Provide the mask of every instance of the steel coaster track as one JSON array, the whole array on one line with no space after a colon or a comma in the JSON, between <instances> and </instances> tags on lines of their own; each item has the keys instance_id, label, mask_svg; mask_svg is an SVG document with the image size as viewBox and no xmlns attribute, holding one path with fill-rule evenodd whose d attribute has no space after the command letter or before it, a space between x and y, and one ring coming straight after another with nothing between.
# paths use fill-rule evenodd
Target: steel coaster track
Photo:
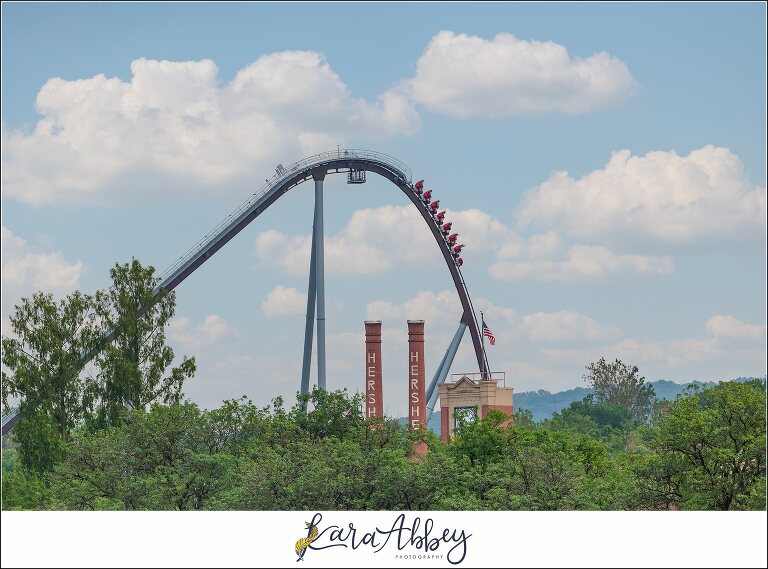
<instances>
[{"instance_id":1,"label":"steel coaster track","mask_svg":"<svg viewBox=\"0 0 768 569\"><path fill-rule=\"evenodd\" d=\"M414 190L411 170L401 161L388 155L374 151L354 149L339 149L310 156L284 167L278 167L275 174L235 210L214 227L199 241L160 274L160 281L155 290L155 300L160 298L175 288L229 241L289 190L312 178L315 173L322 175L348 172L352 170L374 172L388 179L399 188L417 208L430 229L443 255L461 302L463 311L461 320L469 328L478 365L481 374L488 374L490 368L483 348L479 326L466 284L460 269L454 261L449 246L428 209ZM99 353L103 347L114 339L115 331L111 330L103 335L97 347L84 354L82 361L83 366ZM3 416L2 433L6 433L15 422L18 408L11 408Z\"/></svg>"}]
</instances>

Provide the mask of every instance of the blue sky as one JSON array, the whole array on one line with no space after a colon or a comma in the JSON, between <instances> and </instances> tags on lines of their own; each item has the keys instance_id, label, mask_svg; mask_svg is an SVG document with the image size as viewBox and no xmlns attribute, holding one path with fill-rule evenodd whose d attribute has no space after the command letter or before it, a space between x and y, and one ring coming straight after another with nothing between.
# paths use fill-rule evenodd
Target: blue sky
<instances>
[{"instance_id":1,"label":"blue sky","mask_svg":"<svg viewBox=\"0 0 768 569\"><path fill-rule=\"evenodd\" d=\"M578 387L584 366L602 356L635 363L648 379L711 380L765 373L766 43L765 4L6 4L2 6L2 113L3 335L14 301L40 287L62 295L75 288L90 291L106 286L109 266L134 256L162 270L254 191L275 167L336 146L375 149L398 157L432 188L466 242L464 275L497 340L488 357L517 391ZM196 354L200 369L185 391L205 407L244 393L262 403L281 393L291 397L299 382L313 189L307 183L286 195L177 290L177 317L168 335L178 354ZM347 186L339 175L327 180L326 206L329 387L362 388L364 318L384 320L384 402L392 414L406 410L406 319L427 320L427 367L431 375L460 318L450 278L426 230L396 188L372 177L365 186ZM452 371L473 371L466 339Z\"/></svg>"}]
</instances>

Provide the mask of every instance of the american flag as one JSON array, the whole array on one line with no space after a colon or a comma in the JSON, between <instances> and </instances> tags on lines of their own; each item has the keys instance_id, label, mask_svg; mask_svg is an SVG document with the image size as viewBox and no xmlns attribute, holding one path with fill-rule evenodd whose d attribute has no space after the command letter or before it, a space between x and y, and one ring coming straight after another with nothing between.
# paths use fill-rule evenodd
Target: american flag
<instances>
[{"instance_id":1,"label":"american flag","mask_svg":"<svg viewBox=\"0 0 768 569\"><path fill-rule=\"evenodd\" d=\"M491 345L495 345L495 338L493 334L489 328L488 328L483 319L482 325L483 329L483 336L489 337L489 341Z\"/></svg>"}]
</instances>

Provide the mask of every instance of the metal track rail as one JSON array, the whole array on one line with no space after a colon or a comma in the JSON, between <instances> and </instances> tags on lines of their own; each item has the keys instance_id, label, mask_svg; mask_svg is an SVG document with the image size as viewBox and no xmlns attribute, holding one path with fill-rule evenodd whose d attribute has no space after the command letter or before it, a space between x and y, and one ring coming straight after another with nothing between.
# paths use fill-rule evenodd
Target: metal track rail
<instances>
[{"instance_id":1,"label":"metal track rail","mask_svg":"<svg viewBox=\"0 0 768 569\"><path fill-rule=\"evenodd\" d=\"M373 151L353 149L340 149L310 156L285 167L280 166L269 180L236 209L219 223L160 275L160 281L155 290L155 298L158 299L174 289L221 248L289 190L312 178L313 172L344 173L354 170L374 172L388 179L403 191L420 213L430 229L443 256L462 304L463 313L461 319L469 329L480 373L487 375L489 368L481 339L481 334L466 284L459 268L454 261L449 247L428 208L414 191L411 170L402 162L388 155ZM82 365L87 364L107 344L114 338L114 331L107 331L96 347L83 355ZM3 433L7 432L5 415L3 421ZM11 426L16 417L15 413L8 421Z\"/></svg>"}]
</instances>

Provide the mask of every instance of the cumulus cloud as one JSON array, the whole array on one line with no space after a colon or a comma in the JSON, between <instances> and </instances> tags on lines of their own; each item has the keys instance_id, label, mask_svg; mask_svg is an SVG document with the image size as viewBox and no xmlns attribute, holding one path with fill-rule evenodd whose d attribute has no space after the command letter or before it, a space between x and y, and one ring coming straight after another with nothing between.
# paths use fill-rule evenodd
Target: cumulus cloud
<instances>
[{"instance_id":1,"label":"cumulus cloud","mask_svg":"<svg viewBox=\"0 0 768 569\"><path fill-rule=\"evenodd\" d=\"M2 296L4 306L7 301L14 302L20 297L30 295L37 291L49 292L59 295L71 292L76 288L85 268L83 261L70 262L60 253L41 252L6 227L2 225Z\"/></svg>"},{"instance_id":2,"label":"cumulus cloud","mask_svg":"<svg viewBox=\"0 0 768 569\"><path fill-rule=\"evenodd\" d=\"M383 272L397 265L420 263L426 260L439 258L440 254L433 237L418 211L411 205L362 209L355 211L339 234L325 236L325 256L327 271L346 274L369 274ZM459 241L467 246L468 254L477 257L499 250L503 247L520 249L524 248L524 244L518 244L518 237L512 229L483 211L475 209L456 211L446 210L446 219L453 222L452 230L459 233ZM277 263L293 274L302 275L307 271L311 249L311 235L289 236L275 230L268 230L257 235L255 251L257 256L266 261Z\"/></svg>"},{"instance_id":3,"label":"cumulus cloud","mask_svg":"<svg viewBox=\"0 0 768 569\"><path fill-rule=\"evenodd\" d=\"M557 172L546 181L528 192L517 214L520 227L532 226L557 229L577 238L622 237L672 243L687 243L709 237L731 240L735 238L762 239L766 216L766 188L754 185L747 179L741 160L728 149L709 145L681 156L674 152L654 151L642 156L632 156L628 150L615 151L603 169L593 171L576 180L564 172Z\"/></svg>"},{"instance_id":4,"label":"cumulus cloud","mask_svg":"<svg viewBox=\"0 0 768 569\"><path fill-rule=\"evenodd\" d=\"M584 281L605 278L624 278L634 276L656 276L674 273L674 262L670 256L620 255L603 246L572 245L569 249L565 257L556 259L531 257L526 259L501 260L493 264L489 270L491 275L498 279L507 281L530 280L553 281Z\"/></svg>"},{"instance_id":5,"label":"cumulus cloud","mask_svg":"<svg viewBox=\"0 0 768 569\"><path fill-rule=\"evenodd\" d=\"M445 290L436 293L432 291L420 291L413 297L402 303L395 303L390 301L378 300L368 304L366 308L367 319L371 320L394 321L402 321L420 319L430 323L441 324L457 323L462 314L461 304L455 290Z\"/></svg>"},{"instance_id":6,"label":"cumulus cloud","mask_svg":"<svg viewBox=\"0 0 768 569\"><path fill-rule=\"evenodd\" d=\"M715 339L706 339L688 338L680 340L661 341L657 340L640 340L632 338L626 338L614 343L601 345L587 350L568 348L546 348L541 351L546 357L559 360L596 361L601 357L608 359L618 358L626 362L660 365L665 366L671 370L687 363L697 363L722 356L724 352Z\"/></svg>"},{"instance_id":7,"label":"cumulus cloud","mask_svg":"<svg viewBox=\"0 0 768 569\"><path fill-rule=\"evenodd\" d=\"M361 135L373 140L416 132L420 118L406 98L396 90L385 92L374 103L355 97L319 53L307 51L290 51L265 55L240 70L231 82L221 85L216 64L210 60L179 62L138 59L132 62L130 81L101 75L79 80L50 79L37 94L36 109L42 116L31 132L2 128L2 194L33 204L136 197L138 179L155 198L172 197L174 190L188 198L191 191L212 192L227 182L263 180L280 161L320 151Z\"/></svg>"},{"instance_id":8,"label":"cumulus cloud","mask_svg":"<svg viewBox=\"0 0 768 569\"><path fill-rule=\"evenodd\" d=\"M455 290L422 291L400 303L384 300L379 300L369 303L366 308L366 318L370 320L381 320L383 324L383 341L387 349L397 352L399 347L408 345L405 324L407 320L421 319L426 322L427 357L430 374L444 354L444 350L450 342L463 313L460 301ZM497 338L499 347L512 345L510 329L514 326L517 320L516 311L512 308L498 305L485 298L479 297L472 300L478 317L481 310L485 312L486 321L492 326ZM475 357L469 333L465 332L464 338L454 361L453 370L462 370L475 369ZM407 362L407 354L404 358L400 353L397 361L403 364Z\"/></svg>"},{"instance_id":9,"label":"cumulus cloud","mask_svg":"<svg viewBox=\"0 0 768 569\"><path fill-rule=\"evenodd\" d=\"M418 62L416 76L380 94L374 102L355 97L319 52L289 51L267 54L240 69L230 82L221 82L217 65L212 60L180 61L137 59L131 63L129 79L99 75L75 80L51 77L38 92L35 103L41 117L31 130L9 128L2 123L2 194L32 204L87 202L121 199L164 199L223 191L220 186L245 188L267 177L277 163L361 139L374 141L417 132L421 121L412 101L458 116L478 114L497 116L555 110L575 114L605 106L630 94L635 82L622 62L602 52L583 59L570 57L564 47L553 43L520 40L509 34L500 34L491 40L444 31L434 37Z\"/></svg>"},{"instance_id":10,"label":"cumulus cloud","mask_svg":"<svg viewBox=\"0 0 768 569\"><path fill-rule=\"evenodd\" d=\"M301 314L305 311L306 305L306 296L294 288L278 285L268 293L266 299L261 305L261 309L264 314L269 317L275 317L279 316Z\"/></svg>"},{"instance_id":11,"label":"cumulus cloud","mask_svg":"<svg viewBox=\"0 0 768 569\"><path fill-rule=\"evenodd\" d=\"M670 256L653 256L633 254L619 254L604 246L569 244L557 233L553 231L522 237L510 230L505 240L498 242L496 250L496 262L488 269L491 275L500 280L512 281L527 280L550 281L583 281L609 278L646 277L668 274L674 271L674 262Z\"/></svg>"},{"instance_id":12,"label":"cumulus cloud","mask_svg":"<svg viewBox=\"0 0 768 569\"><path fill-rule=\"evenodd\" d=\"M422 261L439 255L433 238L420 215L413 206L387 206L379 208L364 209L354 212L342 231L336 235L326 235L324 251L327 271L345 274L366 274L382 272L397 264ZM259 233L256 240L255 252L260 259L278 264L293 274L302 275L307 272L310 258L311 235L299 236L288 236L276 230Z\"/></svg>"},{"instance_id":13,"label":"cumulus cloud","mask_svg":"<svg viewBox=\"0 0 768 569\"><path fill-rule=\"evenodd\" d=\"M225 337L239 336L239 332L230 324L220 316L215 314L206 316L203 322L195 326L187 317L178 317L171 320L168 327L168 337L188 351L194 351L212 346Z\"/></svg>"},{"instance_id":14,"label":"cumulus cloud","mask_svg":"<svg viewBox=\"0 0 768 569\"><path fill-rule=\"evenodd\" d=\"M618 335L619 331L616 327L599 325L595 320L587 316L571 311L565 310L551 313L539 312L523 316L519 329L532 342L560 343L574 341L593 341L610 339Z\"/></svg>"},{"instance_id":15,"label":"cumulus cloud","mask_svg":"<svg viewBox=\"0 0 768 569\"><path fill-rule=\"evenodd\" d=\"M750 340L759 341L766 335L766 326L748 324L737 319L730 315L716 315L708 320L706 324L706 329L713 335L718 338L744 340Z\"/></svg>"},{"instance_id":16,"label":"cumulus cloud","mask_svg":"<svg viewBox=\"0 0 768 569\"><path fill-rule=\"evenodd\" d=\"M503 248L519 250L525 246L513 229L489 214L478 209L472 209L456 211L447 209L445 219L453 222L452 231L459 233L460 241L467 246L467 251L472 255L478 255L485 251L498 252Z\"/></svg>"},{"instance_id":17,"label":"cumulus cloud","mask_svg":"<svg viewBox=\"0 0 768 569\"><path fill-rule=\"evenodd\" d=\"M482 311L486 315L486 319L491 318L493 319L495 323L501 323L505 325L509 325L518 320L518 316L517 312L514 308L501 306L496 304L486 298L481 297L473 299L473 305L476 312Z\"/></svg>"},{"instance_id":18,"label":"cumulus cloud","mask_svg":"<svg viewBox=\"0 0 768 569\"><path fill-rule=\"evenodd\" d=\"M621 334L617 327L600 325L593 319L585 315L572 311L540 312L519 316L515 308L498 305L485 298L476 298L473 303L478 314L482 310L485 314L486 320L493 322L493 329L505 336L512 336L536 343L602 342L615 339ZM369 303L366 308L367 319L387 321L404 321L408 319L422 319L442 325L452 323L461 315L461 306L455 290L445 290L440 292L420 291L414 296L401 303L379 300Z\"/></svg>"},{"instance_id":19,"label":"cumulus cloud","mask_svg":"<svg viewBox=\"0 0 768 569\"><path fill-rule=\"evenodd\" d=\"M404 89L412 99L435 111L462 118L476 116L499 117L557 112L576 115L610 106L626 99L635 92L637 86L626 64L604 51L585 58L571 56L565 47L550 41L522 40L509 33L499 33L491 41L481 37L442 31L434 36L418 61L415 77L404 82Z\"/></svg>"},{"instance_id":20,"label":"cumulus cloud","mask_svg":"<svg viewBox=\"0 0 768 569\"><path fill-rule=\"evenodd\" d=\"M664 275L674 271L673 259L667 256L620 255L603 246L572 245L567 251L557 232L549 232L522 237L513 229L489 214L477 209L455 211L447 210L446 219L453 221L452 231L459 233L459 241L467 246L463 254L465 262L481 262L486 255L496 259L489 272L494 278L511 281L522 280L568 281L592 280L607 277ZM388 206L355 211L340 234L325 236L326 267L329 272L344 274L368 274L379 273L404 264L420 264L439 255L433 238L416 209L409 205L400 207ZM258 234L254 253L262 260L277 264L293 274L302 275L306 273L310 257L311 235L289 236L277 230L270 230Z\"/></svg>"}]
</instances>

